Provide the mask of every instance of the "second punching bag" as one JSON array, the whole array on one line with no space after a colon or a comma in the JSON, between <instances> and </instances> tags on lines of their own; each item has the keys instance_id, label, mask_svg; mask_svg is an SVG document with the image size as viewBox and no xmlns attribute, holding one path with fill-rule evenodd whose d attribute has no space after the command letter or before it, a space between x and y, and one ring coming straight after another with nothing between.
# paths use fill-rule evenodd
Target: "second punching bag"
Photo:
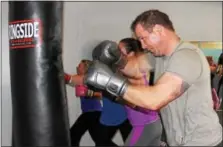
<instances>
[{"instance_id":1,"label":"second punching bag","mask_svg":"<svg viewBox=\"0 0 223 147\"><path fill-rule=\"evenodd\" d=\"M19 147L28 146L70 146L69 127L67 103L66 96L65 85L63 76L62 55L62 34L63 2L46 2L30 1L18 2L9 2L9 34L10 56L11 89L13 113L14 145Z\"/></svg>"}]
</instances>

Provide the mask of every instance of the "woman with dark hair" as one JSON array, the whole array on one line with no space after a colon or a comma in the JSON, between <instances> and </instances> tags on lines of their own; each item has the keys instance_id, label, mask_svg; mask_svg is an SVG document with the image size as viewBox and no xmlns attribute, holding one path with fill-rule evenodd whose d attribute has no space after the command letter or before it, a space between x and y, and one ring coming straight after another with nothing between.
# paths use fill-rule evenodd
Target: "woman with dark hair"
<instances>
[{"instance_id":1,"label":"woman with dark hair","mask_svg":"<svg viewBox=\"0 0 223 147\"><path fill-rule=\"evenodd\" d=\"M125 143L125 146L160 146L161 144L162 127L160 118L158 112L156 111L141 109L142 110L132 108L127 106L125 106L128 118L133 127L132 131L127 140ZM129 77L121 70L119 71L128 78L129 82L134 84L141 85L149 85L150 74L149 72L150 66L148 62L146 62L145 58L147 58L147 54L144 53L142 48L140 42L136 40L133 38L124 38L126 39L122 39L119 43L119 49L121 50L122 54L128 58L130 58L134 56L138 56L136 58L140 64L140 71L142 76L138 78L135 78Z\"/></svg>"}]
</instances>

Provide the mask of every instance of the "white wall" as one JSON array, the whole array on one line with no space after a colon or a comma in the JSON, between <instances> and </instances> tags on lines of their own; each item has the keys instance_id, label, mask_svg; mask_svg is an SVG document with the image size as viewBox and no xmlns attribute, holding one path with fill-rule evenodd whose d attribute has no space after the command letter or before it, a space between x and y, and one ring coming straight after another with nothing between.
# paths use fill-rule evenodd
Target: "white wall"
<instances>
[{"instance_id":1,"label":"white wall","mask_svg":"<svg viewBox=\"0 0 223 147\"><path fill-rule=\"evenodd\" d=\"M66 72L74 73L76 70L76 66L81 59L86 58L91 58L91 51L98 42L104 39L119 40L124 37L130 36L130 30L129 28L132 21L138 14L145 10L153 8L166 12L171 18L176 30L183 40L214 41L222 41L222 6L221 2L65 2L64 9L64 67ZM2 7L3 12L2 19L2 44L3 42L2 51L2 63L3 67L2 78L3 87L2 100L2 145L11 145L11 101L9 73L9 55L7 27L8 19L8 9L7 2L3 2ZM69 104L69 108L70 124L72 125L80 113L80 109L79 100L75 98L73 89L67 88ZM94 145L88 134L86 134L82 140L81 145ZM121 144L122 142L119 135L114 139L117 143Z\"/></svg>"},{"instance_id":2,"label":"white wall","mask_svg":"<svg viewBox=\"0 0 223 147\"><path fill-rule=\"evenodd\" d=\"M9 54L8 35L8 3L6 2L2 2L2 12L1 10L2 16L1 22L2 28L2 37L1 41L2 45L2 57L1 55L2 63L2 102L1 100L2 104L1 103L2 109L1 107L2 114L1 112L2 116L1 119L2 119L1 123L2 139L2 144L3 146L7 146L11 145L11 124L12 118L11 113L12 115L11 105L11 101L10 80L9 61Z\"/></svg>"},{"instance_id":3,"label":"white wall","mask_svg":"<svg viewBox=\"0 0 223 147\"><path fill-rule=\"evenodd\" d=\"M0 83L2 83L2 77L1 79L2 75L2 51L1 49L0 56ZM2 86L1 84L0 93L0 98L2 101ZM1 14L2 16L2 11L1 10L2 10L0 6L0 16ZM2 39L0 39L0 45L2 45ZM2 27L2 23L0 24L0 28L3 28ZM2 29L0 30L0 34L2 34L2 30ZM0 108L0 113L1 114L2 114L1 111L2 112ZM0 139L0 144L1 142L1 140L2 136ZM1 125L1 120L0 122L0 127ZM0 133L1 131L1 126L0 128ZM2 35L1 36L0 38L2 38ZM1 105L1 101L0 103Z\"/></svg>"}]
</instances>

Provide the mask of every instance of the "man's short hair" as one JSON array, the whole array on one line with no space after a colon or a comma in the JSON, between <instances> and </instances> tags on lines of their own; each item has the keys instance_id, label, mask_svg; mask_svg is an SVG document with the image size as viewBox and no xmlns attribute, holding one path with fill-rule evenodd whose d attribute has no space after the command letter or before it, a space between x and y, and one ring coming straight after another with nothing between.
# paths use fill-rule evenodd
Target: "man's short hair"
<instances>
[{"instance_id":1,"label":"man's short hair","mask_svg":"<svg viewBox=\"0 0 223 147\"><path fill-rule=\"evenodd\" d=\"M168 15L158 10L154 9L150 10L144 12L137 16L135 20L134 20L131 25L131 29L134 33L135 31L135 29L138 24L140 24L145 28L143 29L147 29L149 31L157 24L161 25L167 29L172 30L170 31L175 31L174 27L173 26L172 21L170 20Z\"/></svg>"}]
</instances>

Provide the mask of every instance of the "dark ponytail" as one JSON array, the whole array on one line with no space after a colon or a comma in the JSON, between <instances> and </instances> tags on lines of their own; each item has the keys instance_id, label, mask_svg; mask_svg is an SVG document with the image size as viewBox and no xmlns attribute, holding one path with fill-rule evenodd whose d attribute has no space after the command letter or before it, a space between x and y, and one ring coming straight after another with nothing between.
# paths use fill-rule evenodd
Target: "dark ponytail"
<instances>
[{"instance_id":1,"label":"dark ponytail","mask_svg":"<svg viewBox=\"0 0 223 147\"><path fill-rule=\"evenodd\" d=\"M121 40L120 43L123 43L125 46L127 53L132 52L130 51L135 52L143 52L143 49L142 49L140 41L137 40L133 38L125 38Z\"/></svg>"}]
</instances>

